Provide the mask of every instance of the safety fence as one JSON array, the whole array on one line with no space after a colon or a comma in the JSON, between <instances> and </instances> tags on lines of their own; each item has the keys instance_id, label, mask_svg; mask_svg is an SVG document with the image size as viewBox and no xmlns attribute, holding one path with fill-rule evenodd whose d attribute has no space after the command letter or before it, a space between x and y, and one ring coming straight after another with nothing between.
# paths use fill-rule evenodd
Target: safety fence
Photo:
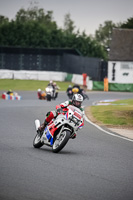
<instances>
[{"instance_id":1,"label":"safety fence","mask_svg":"<svg viewBox=\"0 0 133 200\"><path fill-rule=\"evenodd\" d=\"M48 48L50 49L40 48L33 48L11 47L1 47L0 45L0 69L16 70L20 70L41 71L48 71L65 72L71 74L78 74L87 73L88 76L93 80L98 81L102 81L105 76L107 76L107 62L106 62L100 59L102 58L86 57L82 56L76 49L62 49L58 48L56 49Z\"/></svg>"}]
</instances>

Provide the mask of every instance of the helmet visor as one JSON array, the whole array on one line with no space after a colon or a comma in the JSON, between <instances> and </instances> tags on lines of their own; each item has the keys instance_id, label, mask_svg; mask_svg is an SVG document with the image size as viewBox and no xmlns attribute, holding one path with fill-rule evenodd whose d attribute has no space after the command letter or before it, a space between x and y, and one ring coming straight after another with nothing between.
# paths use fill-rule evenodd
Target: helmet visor
<instances>
[{"instance_id":1,"label":"helmet visor","mask_svg":"<svg viewBox=\"0 0 133 200\"><path fill-rule=\"evenodd\" d=\"M79 108L81 107L81 102L79 101L73 100L73 105Z\"/></svg>"}]
</instances>

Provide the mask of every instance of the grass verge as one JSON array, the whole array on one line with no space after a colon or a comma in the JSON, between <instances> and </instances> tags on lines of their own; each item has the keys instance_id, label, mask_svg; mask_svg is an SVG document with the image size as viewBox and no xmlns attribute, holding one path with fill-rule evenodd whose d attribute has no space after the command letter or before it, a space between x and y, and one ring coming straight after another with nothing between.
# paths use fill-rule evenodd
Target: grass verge
<instances>
[{"instance_id":1,"label":"grass verge","mask_svg":"<svg viewBox=\"0 0 133 200\"><path fill-rule=\"evenodd\" d=\"M18 90L22 90L26 91L24 90L31 91L36 91L39 87L42 90L44 90L49 82L50 81L46 81L30 80L21 80L5 79L0 79L0 90L4 90L6 91L10 89L13 91ZM66 89L67 89L69 85L74 85L70 82L62 82L56 81L57 85L61 88L60 91L66 91Z\"/></svg>"},{"instance_id":2,"label":"grass verge","mask_svg":"<svg viewBox=\"0 0 133 200\"><path fill-rule=\"evenodd\" d=\"M97 122L99 124L104 124L109 127L113 126L118 127L129 127L133 128L133 99L129 99L125 100L122 100L116 101L112 103L110 104L112 105L92 106L90 107L90 111L93 118L93 121Z\"/></svg>"}]
</instances>

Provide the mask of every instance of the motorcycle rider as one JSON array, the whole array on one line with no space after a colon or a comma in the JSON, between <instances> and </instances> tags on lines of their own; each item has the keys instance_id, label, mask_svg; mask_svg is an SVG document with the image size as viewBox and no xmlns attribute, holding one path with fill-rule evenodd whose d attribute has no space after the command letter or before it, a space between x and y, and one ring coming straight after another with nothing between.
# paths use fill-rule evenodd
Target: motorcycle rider
<instances>
[{"instance_id":1,"label":"motorcycle rider","mask_svg":"<svg viewBox=\"0 0 133 200\"><path fill-rule=\"evenodd\" d=\"M54 96L53 94L54 98L55 100L58 96L58 92L60 89L60 88L56 83L56 82L53 83L54 89Z\"/></svg>"},{"instance_id":2,"label":"motorcycle rider","mask_svg":"<svg viewBox=\"0 0 133 200\"><path fill-rule=\"evenodd\" d=\"M37 92L38 98L38 99L43 100L47 99L46 98L46 93L40 89L39 88Z\"/></svg>"},{"instance_id":3,"label":"motorcycle rider","mask_svg":"<svg viewBox=\"0 0 133 200\"><path fill-rule=\"evenodd\" d=\"M52 93L52 97L54 100L55 89L54 84L52 80L51 79L47 86L48 88L48 86L52 87L53 91Z\"/></svg>"},{"instance_id":4,"label":"motorcycle rider","mask_svg":"<svg viewBox=\"0 0 133 200\"><path fill-rule=\"evenodd\" d=\"M72 86L70 85L69 85L66 91L67 95L68 95L69 99L72 99L73 94L72 90Z\"/></svg>"},{"instance_id":5,"label":"motorcycle rider","mask_svg":"<svg viewBox=\"0 0 133 200\"><path fill-rule=\"evenodd\" d=\"M76 85L73 85L72 90L74 88L78 88L79 92L80 90L80 86L78 84L74 84Z\"/></svg>"},{"instance_id":6,"label":"motorcycle rider","mask_svg":"<svg viewBox=\"0 0 133 200\"><path fill-rule=\"evenodd\" d=\"M38 128L38 132L39 130L40 134L43 134L43 132L45 128L52 119L57 117L60 114L64 112L62 111L68 111L68 108L66 108L70 105L72 105L78 108L84 113L84 111L82 107L81 107L83 100L83 99L82 95L78 94L75 94L72 99L73 100L68 101L70 100L63 102L65 103L61 103L61 104L56 106L57 111L51 111L46 114L46 117L44 123ZM72 138L73 140L76 136L76 133L75 133Z\"/></svg>"},{"instance_id":7,"label":"motorcycle rider","mask_svg":"<svg viewBox=\"0 0 133 200\"><path fill-rule=\"evenodd\" d=\"M75 89L79 90L75 92L79 94L81 94L83 96L83 100L86 99L90 100L89 99L89 98L87 94L86 94L84 89L82 88L77 84L75 84L72 89L73 93Z\"/></svg>"}]
</instances>

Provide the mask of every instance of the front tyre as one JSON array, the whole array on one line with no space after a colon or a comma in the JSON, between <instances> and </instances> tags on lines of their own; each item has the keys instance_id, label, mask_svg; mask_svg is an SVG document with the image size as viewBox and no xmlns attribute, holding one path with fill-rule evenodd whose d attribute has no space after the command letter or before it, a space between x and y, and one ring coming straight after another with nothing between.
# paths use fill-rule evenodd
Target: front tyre
<instances>
[{"instance_id":1,"label":"front tyre","mask_svg":"<svg viewBox=\"0 0 133 200\"><path fill-rule=\"evenodd\" d=\"M47 101L51 101L51 95L49 94L47 94Z\"/></svg>"},{"instance_id":2,"label":"front tyre","mask_svg":"<svg viewBox=\"0 0 133 200\"><path fill-rule=\"evenodd\" d=\"M52 151L55 153L57 153L62 150L67 143L70 137L71 132L67 130L63 130L60 134L56 136L54 143L52 147Z\"/></svg>"},{"instance_id":3,"label":"front tyre","mask_svg":"<svg viewBox=\"0 0 133 200\"><path fill-rule=\"evenodd\" d=\"M43 143L41 141L41 137L39 133L37 133L33 141L33 144L34 148L39 148L43 146Z\"/></svg>"}]
</instances>

